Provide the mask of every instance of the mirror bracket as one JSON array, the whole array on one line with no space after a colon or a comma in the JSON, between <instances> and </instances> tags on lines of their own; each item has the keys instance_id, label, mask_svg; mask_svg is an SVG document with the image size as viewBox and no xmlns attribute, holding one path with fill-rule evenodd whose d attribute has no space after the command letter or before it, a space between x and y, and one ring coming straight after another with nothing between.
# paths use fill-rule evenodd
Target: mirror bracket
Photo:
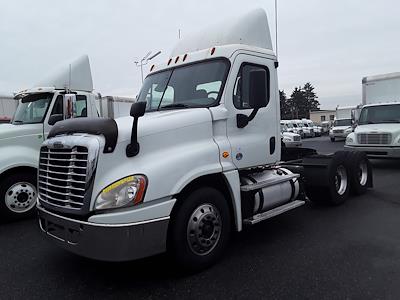
<instances>
[{"instance_id":1,"label":"mirror bracket","mask_svg":"<svg viewBox=\"0 0 400 300\"><path fill-rule=\"evenodd\" d=\"M134 118L131 135L131 143L127 145L126 149L126 153L127 157L133 157L139 154L140 150L140 147L137 136L138 128L138 119L145 114L146 104L146 102L136 102L131 105L130 115Z\"/></svg>"},{"instance_id":2,"label":"mirror bracket","mask_svg":"<svg viewBox=\"0 0 400 300\"><path fill-rule=\"evenodd\" d=\"M237 127L239 128L243 128L247 126L249 122L253 120L257 113L259 109L254 109L249 116L242 114L237 114Z\"/></svg>"}]
</instances>

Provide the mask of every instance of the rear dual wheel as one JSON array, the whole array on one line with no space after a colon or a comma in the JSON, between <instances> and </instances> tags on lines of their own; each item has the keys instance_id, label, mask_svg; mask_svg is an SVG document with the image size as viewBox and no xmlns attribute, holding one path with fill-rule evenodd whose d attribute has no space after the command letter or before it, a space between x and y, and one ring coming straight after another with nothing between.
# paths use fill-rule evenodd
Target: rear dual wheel
<instances>
[{"instance_id":1,"label":"rear dual wheel","mask_svg":"<svg viewBox=\"0 0 400 300\"><path fill-rule=\"evenodd\" d=\"M306 187L307 195L312 202L322 202L334 205L339 205L346 201L350 193L356 195L360 195L366 192L367 188L372 185L372 170L371 165L365 153L361 152L354 152L338 151L332 158L327 167L328 168L326 182L317 186L310 184Z\"/></svg>"},{"instance_id":2,"label":"rear dual wheel","mask_svg":"<svg viewBox=\"0 0 400 300\"><path fill-rule=\"evenodd\" d=\"M332 205L339 205L345 202L348 197L350 190L349 172L346 163L346 157L341 152L337 152L332 158L329 163L327 172L327 176L326 181L323 186L318 186L310 185L306 187L307 195L310 200L314 202L325 203Z\"/></svg>"}]
</instances>

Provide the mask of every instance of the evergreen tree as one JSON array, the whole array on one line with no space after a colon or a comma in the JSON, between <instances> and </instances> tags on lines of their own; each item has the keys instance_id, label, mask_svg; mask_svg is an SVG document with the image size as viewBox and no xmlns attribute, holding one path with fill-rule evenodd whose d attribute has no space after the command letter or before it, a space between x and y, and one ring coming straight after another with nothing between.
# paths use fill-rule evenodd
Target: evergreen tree
<instances>
[{"instance_id":1,"label":"evergreen tree","mask_svg":"<svg viewBox=\"0 0 400 300\"><path fill-rule=\"evenodd\" d=\"M290 119L291 117L291 108L289 103L289 99L287 99L287 97L284 91L284 90L280 91L279 90L280 101L280 105L281 119Z\"/></svg>"}]
</instances>

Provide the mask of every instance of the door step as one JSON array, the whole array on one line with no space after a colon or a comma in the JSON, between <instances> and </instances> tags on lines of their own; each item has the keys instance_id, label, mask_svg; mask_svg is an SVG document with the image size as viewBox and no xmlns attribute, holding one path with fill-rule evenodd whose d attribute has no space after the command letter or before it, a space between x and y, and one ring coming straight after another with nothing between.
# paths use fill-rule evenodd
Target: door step
<instances>
[{"instance_id":1,"label":"door step","mask_svg":"<svg viewBox=\"0 0 400 300\"><path fill-rule=\"evenodd\" d=\"M294 200L296 201L293 201L283 205L267 211L253 216L253 217L246 219L243 220L243 224L248 225L253 225L265 220L276 216L296 208L305 204L305 201L298 200Z\"/></svg>"},{"instance_id":2,"label":"door step","mask_svg":"<svg viewBox=\"0 0 400 300\"><path fill-rule=\"evenodd\" d=\"M241 191L243 192L247 192L264 188L268 187L285 182L299 177L301 176L298 174L288 174L286 175L285 175L274 177L270 180L262 181L252 184L245 185L241 186Z\"/></svg>"}]
</instances>

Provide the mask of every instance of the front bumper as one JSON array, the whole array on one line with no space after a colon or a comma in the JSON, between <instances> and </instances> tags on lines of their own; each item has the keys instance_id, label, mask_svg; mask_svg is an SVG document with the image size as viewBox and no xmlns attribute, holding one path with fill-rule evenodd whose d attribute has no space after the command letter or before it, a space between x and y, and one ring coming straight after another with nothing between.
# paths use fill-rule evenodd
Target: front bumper
<instances>
[{"instance_id":1,"label":"front bumper","mask_svg":"<svg viewBox=\"0 0 400 300\"><path fill-rule=\"evenodd\" d=\"M301 147L302 145L302 141L288 141L284 142L286 147Z\"/></svg>"},{"instance_id":2,"label":"front bumper","mask_svg":"<svg viewBox=\"0 0 400 300\"><path fill-rule=\"evenodd\" d=\"M101 224L71 219L50 212L38 205L39 226L41 230L42 234L63 248L78 255L94 259L105 261L127 261L150 256L166 251L166 245L169 217L165 217L147 221L125 224Z\"/></svg>"},{"instance_id":3,"label":"front bumper","mask_svg":"<svg viewBox=\"0 0 400 300\"><path fill-rule=\"evenodd\" d=\"M329 133L330 138L341 138L345 139L350 133Z\"/></svg>"},{"instance_id":4,"label":"front bumper","mask_svg":"<svg viewBox=\"0 0 400 300\"><path fill-rule=\"evenodd\" d=\"M379 146L364 146L344 145L345 149L349 150L358 151L362 151L366 153L369 157L380 158L378 157L396 158L400 158L400 147Z\"/></svg>"}]
</instances>

